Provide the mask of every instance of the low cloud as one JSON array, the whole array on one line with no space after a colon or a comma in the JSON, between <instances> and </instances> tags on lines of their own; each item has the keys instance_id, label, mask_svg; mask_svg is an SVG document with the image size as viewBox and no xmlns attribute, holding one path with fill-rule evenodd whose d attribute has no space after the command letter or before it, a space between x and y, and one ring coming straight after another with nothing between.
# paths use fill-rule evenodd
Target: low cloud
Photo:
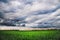
<instances>
[{"instance_id":1,"label":"low cloud","mask_svg":"<svg viewBox=\"0 0 60 40\"><path fill-rule=\"evenodd\" d=\"M59 22L60 18L59 15L60 17L60 0L5 0L7 1L2 0L1 2L0 0L0 13L3 17L0 16L0 18L9 19L16 19L20 18L24 21L26 21L25 25L26 23L26 27L37 27L50 26L50 27L53 26L60 26L59 23L60 25L60 20Z\"/></svg>"}]
</instances>

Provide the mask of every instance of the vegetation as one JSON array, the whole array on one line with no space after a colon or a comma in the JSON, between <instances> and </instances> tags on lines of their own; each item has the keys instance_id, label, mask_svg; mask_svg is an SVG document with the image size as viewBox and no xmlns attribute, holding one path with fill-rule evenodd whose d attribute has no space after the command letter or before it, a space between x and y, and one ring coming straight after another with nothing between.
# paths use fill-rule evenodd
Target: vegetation
<instances>
[{"instance_id":1,"label":"vegetation","mask_svg":"<svg viewBox=\"0 0 60 40\"><path fill-rule=\"evenodd\" d=\"M0 40L59 40L60 38L60 30L41 30L29 31L24 30L26 31L20 31L16 30L18 31L8 30L10 31L4 30L0 30Z\"/></svg>"}]
</instances>

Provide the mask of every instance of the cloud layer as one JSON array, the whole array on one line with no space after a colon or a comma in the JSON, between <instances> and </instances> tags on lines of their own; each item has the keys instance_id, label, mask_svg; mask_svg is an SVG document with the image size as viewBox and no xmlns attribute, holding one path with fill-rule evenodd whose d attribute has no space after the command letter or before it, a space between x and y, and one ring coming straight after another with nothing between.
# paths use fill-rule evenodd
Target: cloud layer
<instances>
[{"instance_id":1,"label":"cloud layer","mask_svg":"<svg viewBox=\"0 0 60 40\"><path fill-rule=\"evenodd\" d=\"M22 21L26 21L25 25L27 26L25 27L50 27L54 26L59 27L60 25L59 26L60 22L60 0L5 0L7 1L1 0L0 3L0 15L3 15L1 16L0 17L0 18L9 19L19 19L17 18L24 20Z\"/></svg>"}]
</instances>

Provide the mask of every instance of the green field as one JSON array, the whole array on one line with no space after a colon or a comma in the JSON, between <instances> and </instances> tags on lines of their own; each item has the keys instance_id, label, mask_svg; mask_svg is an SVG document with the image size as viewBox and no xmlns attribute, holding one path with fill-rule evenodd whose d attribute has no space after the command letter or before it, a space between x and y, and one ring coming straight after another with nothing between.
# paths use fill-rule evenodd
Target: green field
<instances>
[{"instance_id":1,"label":"green field","mask_svg":"<svg viewBox=\"0 0 60 40\"><path fill-rule=\"evenodd\" d=\"M39 30L35 31L37 30L33 31L12 31L14 30L6 31L7 30L3 31L0 30L0 40L60 40L60 30Z\"/></svg>"}]
</instances>

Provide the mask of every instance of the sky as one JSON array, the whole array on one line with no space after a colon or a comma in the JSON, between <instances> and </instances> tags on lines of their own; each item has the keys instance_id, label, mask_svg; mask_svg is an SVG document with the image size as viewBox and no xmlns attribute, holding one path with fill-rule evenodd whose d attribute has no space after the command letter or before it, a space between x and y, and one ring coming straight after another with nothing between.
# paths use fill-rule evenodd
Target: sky
<instances>
[{"instance_id":1,"label":"sky","mask_svg":"<svg viewBox=\"0 0 60 40\"><path fill-rule=\"evenodd\" d=\"M9 19L23 19L19 21L23 21L22 20L26 22L26 24L25 22L26 27L54 27L52 26L60 27L60 0L0 0L0 18ZM21 22L21 24L22 24L22 23Z\"/></svg>"}]
</instances>

